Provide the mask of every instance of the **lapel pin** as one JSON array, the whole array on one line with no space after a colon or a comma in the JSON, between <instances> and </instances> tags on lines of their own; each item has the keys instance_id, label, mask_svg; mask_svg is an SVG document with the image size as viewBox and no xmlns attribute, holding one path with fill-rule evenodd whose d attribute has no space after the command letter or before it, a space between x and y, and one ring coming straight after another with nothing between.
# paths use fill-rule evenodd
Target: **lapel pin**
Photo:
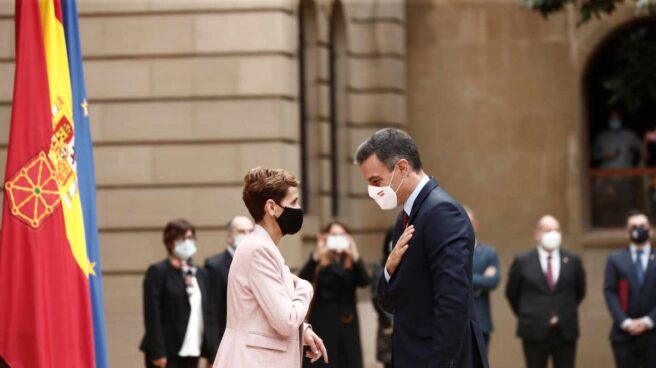
<instances>
[{"instance_id":1,"label":"lapel pin","mask_svg":"<svg viewBox=\"0 0 656 368\"><path fill-rule=\"evenodd\" d=\"M564 257L563 259L563 263L567 264L569 262L569 258L568 257Z\"/></svg>"}]
</instances>

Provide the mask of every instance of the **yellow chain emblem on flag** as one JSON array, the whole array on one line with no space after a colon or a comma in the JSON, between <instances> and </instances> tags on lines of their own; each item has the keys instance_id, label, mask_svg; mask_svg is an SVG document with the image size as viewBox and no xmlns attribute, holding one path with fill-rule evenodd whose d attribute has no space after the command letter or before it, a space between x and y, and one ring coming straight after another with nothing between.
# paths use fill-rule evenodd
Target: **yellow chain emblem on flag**
<instances>
[{"instance_id":1,"label":"yellow chain emblem on flag","mask_svg":"<svg viewBox=\"0 0 656 368\"><path fill-rule=\"evenodd\" d=\"M56 173L49 160L46 154L42 151L34 158L25 165L9 180L5 184L5 188L7 192L12 215L13 215L33 228L38 228L48 216L52 214L56 208L60 205L60 196L56 178Z\"/></svg>"}]
</instances>

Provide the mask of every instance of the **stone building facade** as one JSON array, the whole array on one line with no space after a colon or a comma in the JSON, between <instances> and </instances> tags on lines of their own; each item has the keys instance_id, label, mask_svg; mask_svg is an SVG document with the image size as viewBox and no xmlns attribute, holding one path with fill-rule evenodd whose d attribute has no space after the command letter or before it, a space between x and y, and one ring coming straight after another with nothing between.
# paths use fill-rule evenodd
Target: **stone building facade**
<instances>
[{"instance_id":1,"label":"stone building facade","mask_svg":"<svg viewBox=\"0 0 656 368\"><path fill-rule=\"evenodd\" d=\"M241 201L241 180L248 169L255 166L284 167L302 178L308 215L302 235L285 240L281 248L291 267L299 267L306 260L320 226L335 216L351 226L367 263L378 261L384 231L393 221L394 213L382 213L367 196L366 187L352 161L352 152L365 137L382 127L406 128L418 141L427 171L456 197L476 210L483 224L479 238L499 247L504 277L515 253L533 247L532 228L540 215L551 212L563 222L566 246L582 254L588 271L589 294L582 307L582 332L578 358L581 366L612 367L608 334L610 324L601 293L601 278L606 254L623 242L621 230L591 228L588 207L583 74L597 46L619 26L634 18L633 9L623 8L614 16L577 28L575 13L565 12L546 21L511 0L79 0L80 22L97 171L99 220L109 350L112 367L137 367L143 363L137 347L143 333L141 283L147 265L165 257L160 231L168 219L185 217L199 227L200 260L224 248L225 224L231 215L247 213ZM4 165L12 96L14 61L13 1L0 1L0 162ZM514 338L515 320L503 297L503 286L492 297L497 330L492 339L491 361L494 367L523 367L519 341ZM361 296L366 366L373 367L373 318L366 291Z\"/></svg>"}]
</instances>

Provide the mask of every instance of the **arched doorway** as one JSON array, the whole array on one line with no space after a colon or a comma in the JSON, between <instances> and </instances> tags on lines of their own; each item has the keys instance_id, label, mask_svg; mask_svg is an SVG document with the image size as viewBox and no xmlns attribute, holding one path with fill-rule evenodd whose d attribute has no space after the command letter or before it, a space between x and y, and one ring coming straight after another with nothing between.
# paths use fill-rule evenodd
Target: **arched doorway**
<instances>
[{"instance_id":1,"label":"arched doorway","mask_svg":"<svg viewBox=\"0 0 656 368\"><path fill-rule=\"evenodd\" d=\"M634 208L652 214L656 209L656 18L648 17L635 20L620 27L610 34L597 48L590 58L584 75L583 84L588 126L588 149L590 221L593 228L623 227L626 213Z\"/></svg>"}]
</instances>

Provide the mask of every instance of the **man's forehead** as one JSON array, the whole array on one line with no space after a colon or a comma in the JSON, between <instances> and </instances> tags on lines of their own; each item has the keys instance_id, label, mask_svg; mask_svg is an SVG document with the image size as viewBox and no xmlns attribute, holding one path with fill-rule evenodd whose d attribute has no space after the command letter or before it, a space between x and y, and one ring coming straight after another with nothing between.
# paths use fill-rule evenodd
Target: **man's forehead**
<instances>
[{"instance_id":1,"label":"man's forehead","mask_svg":"<svg viewBox=\"0 0 656 368\"><path fill-rule=\"evenodd\" d=\"M637 215L630 218L629 219L629 224L648 224L649 222L646 216L642 215Z\"/></svg>"},{"instance_id":2,"label":"man's forehead","mask_svg":"<svg viewBox=\"0 0 656 368\"><path fill-rule=\"evenodd\" d=\"M363 175L366 180L371 180L377 178L381 178L389 174L389 170L387 168L378 158L375 154L368 158L360 164L360 169Z\"/></svg>"}]
</instances>

